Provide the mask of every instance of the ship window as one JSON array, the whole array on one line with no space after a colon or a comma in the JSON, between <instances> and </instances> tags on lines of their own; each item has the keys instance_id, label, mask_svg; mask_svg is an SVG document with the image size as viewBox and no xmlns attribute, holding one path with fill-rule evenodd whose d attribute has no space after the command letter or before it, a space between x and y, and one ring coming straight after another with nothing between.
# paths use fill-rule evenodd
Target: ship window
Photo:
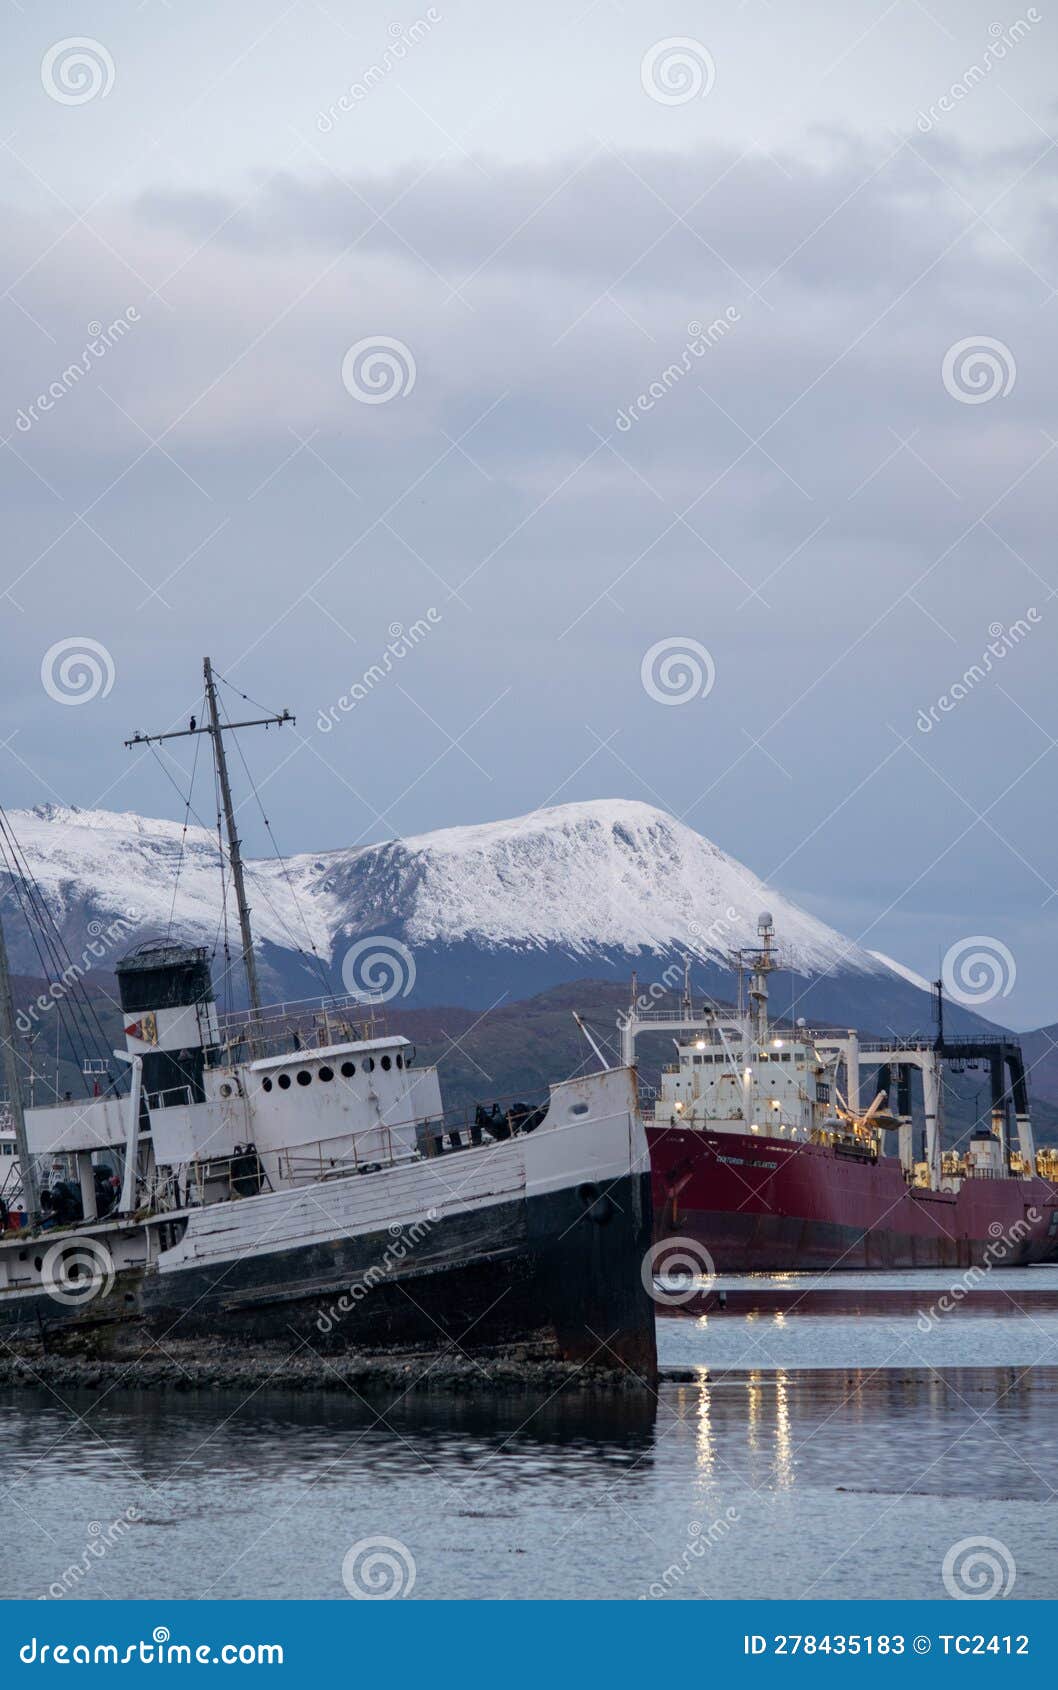
<instances>
[{"instance_id":1,"label":"ship window","mask_svg":"<svg viewBox=\"0 0 1058 1690\"><path fill-rule=\"evenodd\" d=\"M380 1060L381 1062L381 1066L385 1071L389 1071L391 1067L391 1059L389 1055L383 1055Z\"/></svg>"},{"instance_id":2,"label":"ship window","mask_svg":"<svg viewBox=\"0 0 1058 1690\"><path fill-rule=\"evenodd\" d=\"M364 1062L363 1066L368 1073L372 1072L374 1068L374 1059L371 1057L367 1057Z\"/></svg>"},{"instance_id":3,"label":"ship window","mask_svg":"<svg viewBox=\"0 0 1058 1690\"><path fill-rule=\"evenodd\" d=\"M283 1072L278 1077L278 1083L281 1089L289 1089L291 1082L290 1074Z\"/></svg>"},{"instance_id":4,"label":"ship window","mask_svg":"<svg viewBox=\"0 0 1058 1690\"><path fill-rule=\"evenodd\" d=\"M273 1082L271 1078L265 1077L262 1082L262 1087L265 1092L270 1092L273 1088Z\"/></svg>"},{"instance_id":5,"label":"ship window","mask_svg":"<svg viewBox=\"0 0 1058 1690\"><path fill-rule=\"evenodd\" d=\"M396 1065L398 1069L402 1069L404 1065L402 1056L399 1052L395 1058Z\"/></svg>"},{"instance_id":6,"label":"ship window","mask_svg":"<svg viewBox=\"0 0 1058 1690\"><path fill-rule=\"evenodd\" d=\"M329 1082L333 1080L334 1076L333 1069L326 1065L322 1065L318 1072L318 1077L320 1081Z\"/></svg>"},{"instance_id":7,"label":"ship window","mask_svg":"<svg viewBox=\"0 0 1058 1690\"><path fill-rule=\"evenodd\" d=\"M347 1061L341 1065L341 1073L343 1077L348 1078L355 1076L356 1070L355 1062Z\"/></svg>"},{"instance_id":8,"label":"ship window","mask_svg":"<svg viewBox=\"0 0 1058 1690\"><path fill-rule=\"evenodd\" d=\"M312 1075L310 1071L306 1070L300 1070L297 1075L298 1085L307 1086L312 1083Z\"/></svg>"}]
</instances>

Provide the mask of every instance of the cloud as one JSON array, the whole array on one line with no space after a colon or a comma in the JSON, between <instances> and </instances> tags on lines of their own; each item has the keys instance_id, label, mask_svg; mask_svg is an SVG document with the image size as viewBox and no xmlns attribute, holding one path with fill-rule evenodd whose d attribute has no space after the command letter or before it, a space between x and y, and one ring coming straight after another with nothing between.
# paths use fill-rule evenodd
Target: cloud
<instances>
[{"instance_id":1,"label":"cloud","mask_svg":"<svg viewBox=\"0 0 1058 1690\"><path fill-rule=\"evenodd\" d=\"M113 710L153 682L160 665L143 634L200 652L204 603L227 649L284 677L280 691L312 716L384 650L388 624L443 608L439 635L326 749L339 774L299 761L287 839L302 848L522 810L549 797L625 792L680 812L710 794L688 818L764 873L777 819L799 876L852 851L906 884L923 866L913 837L878 848L876 819L889 813L895 768L850 799L850 775L882 764L893 738L979 648L990 621L1018 616L1049 593L1052 467L1043 464L1057 374L1048 294L1056 274L1053 159L1033 143L974 159L940 134L872 145L830 131L808 161L703 148L679 156L590 149L548 165L498 166L487 159L338 181L326 168L205 197L161 187L72 230L23 215L9 221L4 280L40 327L7 302L8 450L0 459L10 544L32 717L40 652L62 633L105 634L118 662ZM707 713L645 714L637 679L643 649L682 628L707 645L718 667ZM1013 707L982 691L928 748L958 783L1009 744ZM967 406L944 389L941 363L954 343L982 334L1006 344L1018 372L1008 396ZM402 342L414 360L415 382L387 404L359 403L341 377L348 348L374 336ZM15 420L83 348L90 321L107 323L132 306L137 326L26 431ZM92 805L109 776L84 711L82 761L61 776L61 796ZM1051 665L1051 617L1017 668L1018 701L1043 712ZM904 813L951 803L929 772L911 763L899 775ZM443 739L489 710L469 763ZM55 742L43 716L39 742L19 741L34 768ZM53 626L63 594L84 607L71 628ZM588 738L587 719L603 737L613 730L621 763ZM365 737L374 754L365 780L356 765ZM771 762L745 740L766 731Z\"/></svg>"}]
</instances>

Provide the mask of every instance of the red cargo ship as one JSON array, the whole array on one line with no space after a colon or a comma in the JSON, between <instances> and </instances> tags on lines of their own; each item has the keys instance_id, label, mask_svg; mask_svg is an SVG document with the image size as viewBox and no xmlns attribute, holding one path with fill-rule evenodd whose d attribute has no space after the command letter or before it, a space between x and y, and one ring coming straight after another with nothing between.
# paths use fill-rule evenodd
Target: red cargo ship
<instances>
[{"instance_id":1,"label":"red cargo ship","mask_svg":"<svg viewBox=\"0 0 1058 1690\"><path fill-rule=\"evenodd\" d=\"M679 1015L633 1006L623 1025L625 1062L634 1061L635 1039L645 1032L672 1032L680 1059L663 1073L660 1093L647 1119L657 1240L686 1240L694 1249L674 1250L674 1258L723 1273L844 1268L878 1269L1022 1265L1058 1258L1058 1193L1048 1177L1054 1153L1035 1152L1021 1050L1015 1038L904 1040L861 1044L855 1033L768 1024L767 976L775 965L771 917L760 917L760 949L739 958L739 1011L733 1014L707 1009L696 1017L687 988ZM992 1125L974 1130L965 1153L940 1148L941 1069L944 1062L983 1062L992 1072ZM878 1070L878 1091L866 1110L859 1103L861 1060ZM923 1156L917 1154L922 1132L911 1114L912 1074L919 1070L925 1117ZM741 1009L743 970L750 973L749 1009ZM897 1135L899 1155L884 1154L886 1133ZM1016 1115L1016 1145L1008 1137L1010 1101Z\"/></svg>"}]
</instances>

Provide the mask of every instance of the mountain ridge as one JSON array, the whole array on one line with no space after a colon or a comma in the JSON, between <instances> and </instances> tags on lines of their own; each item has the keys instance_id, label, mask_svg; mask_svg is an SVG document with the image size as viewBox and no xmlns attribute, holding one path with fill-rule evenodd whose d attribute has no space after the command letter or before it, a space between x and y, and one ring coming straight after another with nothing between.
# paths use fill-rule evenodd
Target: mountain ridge
<instances>
[{"instance_id":1,"label":"mountain ridge","mask_svg":"<svg viewBox=\"0 0 1058 1690\"><path fill-rule=\"evenodd\" d=\"M807 913L712 841L654 806L626 798L560 804L521 816L276 860L249 860L246 865L260 967L268 989L283 998L371 985L348 967L388 951L397 974L395 995L421 1004L450 1002L483 1008L501 998L523 998L588 973L621 980L638 968L648 982L684 953L692 957L700 989L730 997L731 952L756 943L758 918L766 908L775 919L780 967L772 983L776 1006L852 1025L857 1019L906 1031L929 1024L929 1003L918 977ZM119 921L133 924L121 948L161 933L220 949L224 912L217 836L201 826L102 810L82 811L51 804L10 814L9 821L72 954L79 954L87 931ZM8 923L14 966L37 973L25 936ZM232 950L238 954L237 927L229 893L227 911Z\"/></svg>"}]
</instances>

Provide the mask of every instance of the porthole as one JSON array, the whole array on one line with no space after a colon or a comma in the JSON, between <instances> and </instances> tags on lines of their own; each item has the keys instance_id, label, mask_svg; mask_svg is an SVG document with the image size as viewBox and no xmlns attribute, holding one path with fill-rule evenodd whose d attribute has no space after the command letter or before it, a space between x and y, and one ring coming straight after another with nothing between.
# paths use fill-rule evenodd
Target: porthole
<instances>
[{"instance_id":1,"label":"porthole","mask_svg":"<svg viewBox=\"0 0 1058 1690\"><path fill-rule=\"evenodd\" d=\"M395 1059L397 1068L402 1069L404 1065L402 1055L398 1053Z\"/></svg>"},{"instance_id":2,"label":"porthole","mask_svg":"<svg viewBox=\"0 0 1058 1690\"><path fill-rule=\"evenodd\" d=\"M278 1077L278 1083L281 1089L289 1089L291 1082L290 1074L283 1072Z\"/></svg>"},{"instance_id":3,"label":"porthole","mask_svg":"<svg viewBox=\"0 0 1058 1690\"><path fill-rule=\"evenodd\" d=\"M265 1077L262 1082L262 1087L265 1092L270 1092L273 1088L273 1082L271 1078Z\"/></svg>"},{"instance_id":4,"label":"porthole","mask_svg":"<svg viewBox=\"0 0 1058 1690\"><path fill-rule=\"evenodd\" d=\"M221 1098L230 1098L233 1093L233 1089L232 1085L228 1083L224 1083L219 1088Z\"/></svg>"},{"instance_id":5,"label":"porthole","mask_svg":"<svg viewBox=\"0 0 1058 1690\"><path fill-rule=\"evenodd\" d=\"M381 1059L380 1058L382 1070L389 1071L391 1067L391 1059L389 1055L383 1055Z\"/></svg>"},{"instance_id":6,"label":"porthole","mask_svg":"<svg viewBox=\"0 0 1058 1690\"><path fill-rule=\"evenodd\" d=\"M318 1077L320 1081L329 1082L334 1079L334 1073L332 1068L326 1065L322 1065L318 1071Z\"/></svg>"},{"instance_id":7,"label":"porthole","mask_svg":"<svg viewBox=\"0 0 1058 1690\"><path fill-rule=\"evenodd\" d=\"M364 1062L363 1066L368 1073L372 1072L374 1068L374 1059L371 1057L367 1057Z\"/></svg>"},{"instance_id":8,"label":"porthole","mask_svg":"<svg viewBox=\"0 0 1058 1690\"><path fill-rule=\"evenodd\" d=\"M298 1084L302 1086L309 1086L312 1082L312 1075L310 1071L306 1070L300 1070L297 1075Z\"/></svg>"},{"instance_id":9,"label":"porthole","mask_svg":"<svg viewBox=\"0 0 1058 1690\"><path fill-rule=\"evenodd\" d=\"M350 1061L342 1062L341 1069L341 1073L343 1077L348 1078L355 1076L356 1070L356 1064Z\"/></svg>"}]
</instances>

